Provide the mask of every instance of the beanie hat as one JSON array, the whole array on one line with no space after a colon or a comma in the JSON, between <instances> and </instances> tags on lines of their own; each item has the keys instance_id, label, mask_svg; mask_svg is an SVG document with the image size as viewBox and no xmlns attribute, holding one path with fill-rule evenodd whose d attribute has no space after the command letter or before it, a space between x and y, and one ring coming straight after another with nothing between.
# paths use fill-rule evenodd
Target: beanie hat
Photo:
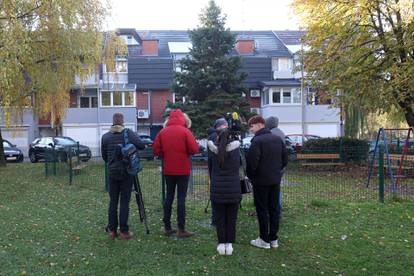
<instances>
[{"instance_id":1,"label":"beanie hat","mask_svg":"<svg viewBox=\"0 0 414 276\"><path fill-rule=\"evenodd\" d=\"M216 129L220 127L220 126L227 125L228 125L227 121L223 118L220 118L216 120L214 124L214 128Z\"/></svg>"},{"instance_id":2,"label":"beanie hat","mask_svg":"<svg viewBox=\"0 0 414 276\"><path fill-rule=\"evenodd\" d=\"M278 127L279 120L278 117L274 116L271 116L265 120L265 124L266 128L271 129Z\"/></svg>"},{"instance_id":3,"label":"beanie hat","mask_svg":"<svg viewBox=\"0 0 414 276\"><path fill-rule=\"evenodd\" d=\"M124 117L122 113L114 113L113 116L113 125L123 125L124 123Z\"/></svg>"}]
</instances>

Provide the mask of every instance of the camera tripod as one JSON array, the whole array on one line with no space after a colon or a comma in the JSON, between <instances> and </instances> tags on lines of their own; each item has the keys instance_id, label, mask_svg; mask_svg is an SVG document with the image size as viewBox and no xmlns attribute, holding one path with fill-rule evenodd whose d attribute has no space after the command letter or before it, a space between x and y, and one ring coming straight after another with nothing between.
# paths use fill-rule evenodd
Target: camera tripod
<instances>
[{"instance_id":1,"label":"camera tripod","mask_svg":"<svg viewBox=\"0 0 414 276\"><path fill-rule=\"evenodd\" d=\"M136 200L138 208L140 220L142 224L143 221L146 231L147 235L148 234L150 233L147 222L147 218L146 214L140 185L138 177L138 175L137 174L134 178L133 185L133 192L135 195Z\"/></svg>"}]
</instances>

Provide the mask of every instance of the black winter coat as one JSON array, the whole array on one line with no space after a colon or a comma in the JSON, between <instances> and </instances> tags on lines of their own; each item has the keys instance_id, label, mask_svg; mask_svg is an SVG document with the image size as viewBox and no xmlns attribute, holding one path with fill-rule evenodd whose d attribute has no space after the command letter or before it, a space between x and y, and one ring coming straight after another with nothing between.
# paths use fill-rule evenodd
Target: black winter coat
<instances>
[{"instance_id":1,"label":"black winter coat","mask_svg":"<svg viewBox=\"0 0 414 276\"><path fill-rule=\"evenodd\" d=\"M126 170L126 166L122 160L122 156L121 151L119 145L124 145L124 127L117 125L111 127L110 131L103 135L101 142L101 152L103 160L108 164L108 172L110 177L119 179L124 177L128 174ZM144 149L145 145L139 138L134 131L130 130L128 132L128 138L130 143L134 144L137 149Z\"/></svg>"},{"instance_id":2,"label":"black winter coat","mask_svg":"<svg viewBox=\"0 0 414 276\"><path fill-rule=\"evenodd\" d=\"M212 153L211 158L211 178L210 197L212 202L224 204L229 203L238 203L241 199L241 191L239 171L240 165L240 153L239 149L240 143L239 141L233 141L227 145L227 153L223 168L220 168L219 163L219 159L217 153L217 148L212 141L208 141L208 146Z\"/></svg>"},{"instance_id":3,"label":"black winter coat","mask_svg":"<svg viewBox=\"0 0 414 276\"><path fill-rule=\"evenodd\" d=\"M287 151L282 139L278 136L272 134L270 130L263 128L257 132L251 141L251 144L246 157L247 169L247 177L251 180L253 185L265 186L280 185L282 174L282 169L287 166L288 158Z\"/></svg>"}]
</instances>

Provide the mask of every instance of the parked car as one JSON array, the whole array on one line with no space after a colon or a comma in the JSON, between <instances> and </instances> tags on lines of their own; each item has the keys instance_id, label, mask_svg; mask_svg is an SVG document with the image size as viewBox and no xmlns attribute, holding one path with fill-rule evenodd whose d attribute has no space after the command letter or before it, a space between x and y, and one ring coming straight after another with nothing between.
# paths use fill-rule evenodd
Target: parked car
<instances>
[{"instance_id":1,"label":"parked car","mask_svg":"<svg viewBox=\"0 0 414 276\"><path fill-rule=\"evenodd\" d=\"M138 134L138 135L142 142L146 145L145 149L141 150L139 150L139 154L141 158L144 158L148 160L152 160L154 159L154 155L152 145L153 147L153 142L150 136L145 134Z\"/></svg>"},{"instance_id":2,"label":"parked car","mask_svg":"<svg viewBox=\"0 0 414 276\"><path fill-rule=\"evenodd\" d=\"M19 149L13 144L8 141L3 139L3 145L6 162L22 162L23 160L23 152Z\"/></svg>"},{"instance_id":3,"label":"parked car","mask_svg":"<svg viewBox=\"0 0 414 276\"><path fill-rule=\"evenodd\" d=\"M285 139L285 144L289 155L294 155L296 152L295 148L293 145L292 141L287 137ZM251 143L251 139L255 136L252 135L250 135L242 139L242 147L246 152L248 148L249 148Z\"/></svg>"},{"instance_id":4,"label":"parked car","mask_svg":"<svg viewBox=\"0 0 414 276\"><path fill-rule=\"evenodd\" d=\"M317 135L305 134L288 134L290 135L286 135L286 136L291 142L294 147L296 152L297 152L301 151L303 144L304 143L309 140L314 139L320 139L321 137Z\"/></svg>"},{"instance_id":5,"label":"parked car","mask_svg":"<svg viewBox=\"0 0 414 276\"><path fill-rule=\"evenodd\" d=\"M56 157L61 161L65 162L69 155L69 150L72 149L72 155L77 155L77 142L70 137L60 136L55 137L44 137L35 139L29 146L29 158L32 163L34 163L42 159L45 160L45 153L49 150L56 150ZM86 162L91 158L91 152L89 147L84 145L79 145L79 156L80 160Z\"/></svg>"},{"instance_id":6,"label":"parked car","mask_svg":"<svg viewBox=\"0 0 414 276\"><path fill-rule=\"evenodd\" d=\"M192 160L202 160L204 161L208 159L208 155L207 148L202 145L199 142L199 153L196 154L192 156Z\"/></svg>"}]
</instances>

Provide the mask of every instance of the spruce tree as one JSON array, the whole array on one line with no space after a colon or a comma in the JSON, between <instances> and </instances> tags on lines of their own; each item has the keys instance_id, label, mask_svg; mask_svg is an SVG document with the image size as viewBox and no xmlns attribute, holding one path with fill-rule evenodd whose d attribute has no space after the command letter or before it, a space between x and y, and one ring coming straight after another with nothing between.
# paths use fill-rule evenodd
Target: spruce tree
<instances>
[{"instance_id":1,"label":"spruce tree","mask_svg":"<svg viewBox=\"0 0 414 276\"><path fill-rule=\"evenodd\" d=\"M173 89L177 96L186 98L185 102L174 106L179 106L187 112L193 121L193 129L198 137L206 136L206 129L213 124L216 119L223 116L227 113L235 111L242 115L246 116L249 112L249 105L245 97L242 96L244 89L240 83L246 78L246 74L237 72L241 67L241 62L239 57L231 55L234 48L236 37L229 29L225 28L226 16L221 14L221 10L214 1L210 1L208 5L199 16L201 26L188 32L192 42L192 48L190 51L190 55L180 61L181 71L175 74L175 78Z\"/></svg>"}]
</instances>

